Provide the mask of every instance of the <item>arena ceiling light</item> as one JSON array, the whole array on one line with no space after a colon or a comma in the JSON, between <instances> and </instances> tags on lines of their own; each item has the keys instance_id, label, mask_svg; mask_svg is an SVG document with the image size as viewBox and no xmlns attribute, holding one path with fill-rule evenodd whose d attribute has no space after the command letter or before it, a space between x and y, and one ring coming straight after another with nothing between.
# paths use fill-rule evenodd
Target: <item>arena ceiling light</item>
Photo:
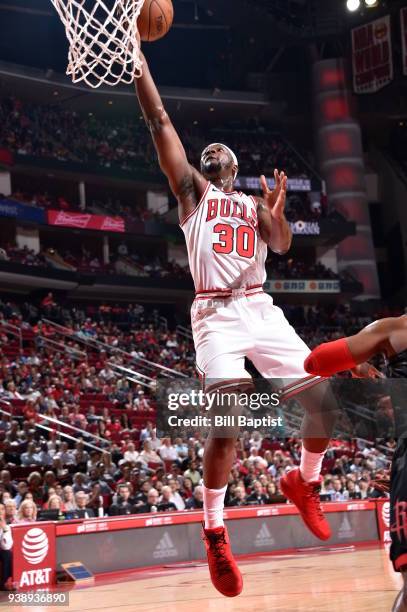
<instances>
[{"instance_id":1,"label":"arena ceiling light","mask_svg":"<svg viewBox=\"0 0 407 612\"><path fill-rule=\"evenodd\" d=\"M346 5L348 10L352 12L356 11L360 8L360 4L361 4L360 0L347 0L347 1Z\"/></svg>"},{"instance_id":2,"label":"arena ceiling light","mask_svg":"<svg viewBox=\"0 0 407 612\"><path fill-rule=\"evenodd\" d=\"M378 0L365 0L365 5L369 8L373 8L377 6L378 4Z\"/></svg>"}]
</instances>

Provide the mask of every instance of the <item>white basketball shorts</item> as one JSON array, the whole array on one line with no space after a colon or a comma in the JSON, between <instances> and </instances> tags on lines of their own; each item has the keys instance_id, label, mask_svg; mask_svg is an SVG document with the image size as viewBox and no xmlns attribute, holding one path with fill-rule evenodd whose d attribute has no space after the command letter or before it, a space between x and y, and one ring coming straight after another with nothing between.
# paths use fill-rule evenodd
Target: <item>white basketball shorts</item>
<instances>
[{"instance_id":1,"label":"white basketball shorts","mask_svg":"<svg viewBox=\"0 0 407 612\"><path fill-rule=\"evenodd\" d=\"M196 363L198 372L203 379L223 380L248 379L250 375L245 368L245 356L251 361L262 376L268 378L299 379L309 376L302 366L310 350L286 319L282 310L273 304L273 298L262 291L251 294L242 290L234 290L231 297L223 298L196 298L191 307L191 321L196 353Z\"/></svg>"}]
</instances>

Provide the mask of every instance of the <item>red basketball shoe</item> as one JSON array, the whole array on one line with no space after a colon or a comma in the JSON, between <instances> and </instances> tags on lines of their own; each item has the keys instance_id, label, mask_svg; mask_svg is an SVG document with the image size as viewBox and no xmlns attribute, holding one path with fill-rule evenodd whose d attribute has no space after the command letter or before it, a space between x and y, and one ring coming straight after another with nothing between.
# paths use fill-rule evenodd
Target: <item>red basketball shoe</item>
<instances>
[{"instance_id":1,"label":"red basketball shoe","mask_svg":"<svg viewBox=\"0 0 407 612\"><path fill-rule=\"evenodd\" d=\"M226 527L216 527L218 528L208 529L203 528L202 537L206 547L209 569L212 582L215 588L222 594L228 597L235 597L241 593L243 586L243 579L232 553L231 549L229 536Z\"/></svg>"},{"instance_id":2,"label":"red basketball shoe","mask_svg":"<svg viewBox=\"0 0 407 612\"><path fill-rule=\"evenodd\" d=\"M322 477L318 481L308 482L304 481L300 473L300 468L289 471L288 475L283 476L280 481L280 486L283 493L298 509L306 525L315 536L322 540L328 540L331 536L331 530L328 522L323 514L320 502L319 494Z\"/></svg>"}]
</instances>

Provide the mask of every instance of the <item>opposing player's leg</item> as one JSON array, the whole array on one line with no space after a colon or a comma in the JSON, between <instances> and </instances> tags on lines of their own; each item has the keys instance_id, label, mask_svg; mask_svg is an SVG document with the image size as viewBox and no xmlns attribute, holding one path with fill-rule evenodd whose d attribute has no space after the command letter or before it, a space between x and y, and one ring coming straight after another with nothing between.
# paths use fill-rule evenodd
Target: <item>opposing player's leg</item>
<instances>
[{"instance_id":1,"label":"opposing player's leg","mask_svg":"<svg viewBox=\"0 0 407 612\"><path fill-rule=\"evenodd\" d=\"M315 536L323 540L329 539L331 532L329 524L322 512L319 495L322 480L320 475L323 459L332 434L336 418L336 412L330 404L328 383L322 383L301 393L301 402L305 410L301 431L303 438L300 467L283 476L280 482L281 490L297 507L305 523ZM267 378L282 378L287 385L294 380L303 379L308 376L303 366L304 361L311 352L288 322L281 309L273 305L272 299L264 294L252 298L251 310L257 313L257 328L253 325L256 340L254 349L248 356L262 375Z\"/></svg>"},{"instance_id":2,"label":"opposing player's leg","mask_svg":"<svg viewBox=\"0 0 407 612\"><path fill-rule=\"evenodd\" d=\"M395 348L392 347L391 340L392 333L395 332L400 325L400 318L387 318L373 323L367 326L358 333L352 336L321 344L312 351L305 361L304 366L306 371L311 374L325 376L330 376L338 372L354 368L358 365L367 361L377 354L383 351L390 355L395 352Z\"/></svg>"},{"instance_id":3,"label":"opposing player's leg","mask_svg":"<svg viewBox=\"0 0 407 612\"><path fill-rule=\"evenodd\" d=\"M407 569L402 572L403 580L404 584L397 597L392 608L392 612L407 612Z\"/></svg>"},{"instance_id":4,"label":"opposing player's leg","mask_svg":"<svg viewBox=\"0 0 407 612\"><path fill-rule=\"evenodd\" d=\"M404 584L394 603L393 612L407 612L407 439L400 439L393 457L390 487L390 526L391 542L390 555L395 571L402 573Z\"/></svg>"}]
</instances>

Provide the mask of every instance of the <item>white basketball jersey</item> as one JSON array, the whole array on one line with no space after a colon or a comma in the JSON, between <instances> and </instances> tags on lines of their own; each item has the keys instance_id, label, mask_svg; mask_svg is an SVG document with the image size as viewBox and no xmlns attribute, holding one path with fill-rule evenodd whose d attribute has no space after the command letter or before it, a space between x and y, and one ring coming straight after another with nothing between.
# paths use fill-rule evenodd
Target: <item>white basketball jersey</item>
<instances>
[{"instance_id":1,"label":"white basketball jersey","mask_svg":"<svg viewBox=\"0 0 407 612\"><path fill-rule=\"evenodd\" d=\"M267 245L261 238L258 229L257 204L255 199L240 192L225 193L209 182L198 205L182 222L181 227L185 235L188 253L190 270L194 281L196 292L230 288L235 289L264 284L266 277L265 264L267 253Z\"/></svg>"}]
</instances>

